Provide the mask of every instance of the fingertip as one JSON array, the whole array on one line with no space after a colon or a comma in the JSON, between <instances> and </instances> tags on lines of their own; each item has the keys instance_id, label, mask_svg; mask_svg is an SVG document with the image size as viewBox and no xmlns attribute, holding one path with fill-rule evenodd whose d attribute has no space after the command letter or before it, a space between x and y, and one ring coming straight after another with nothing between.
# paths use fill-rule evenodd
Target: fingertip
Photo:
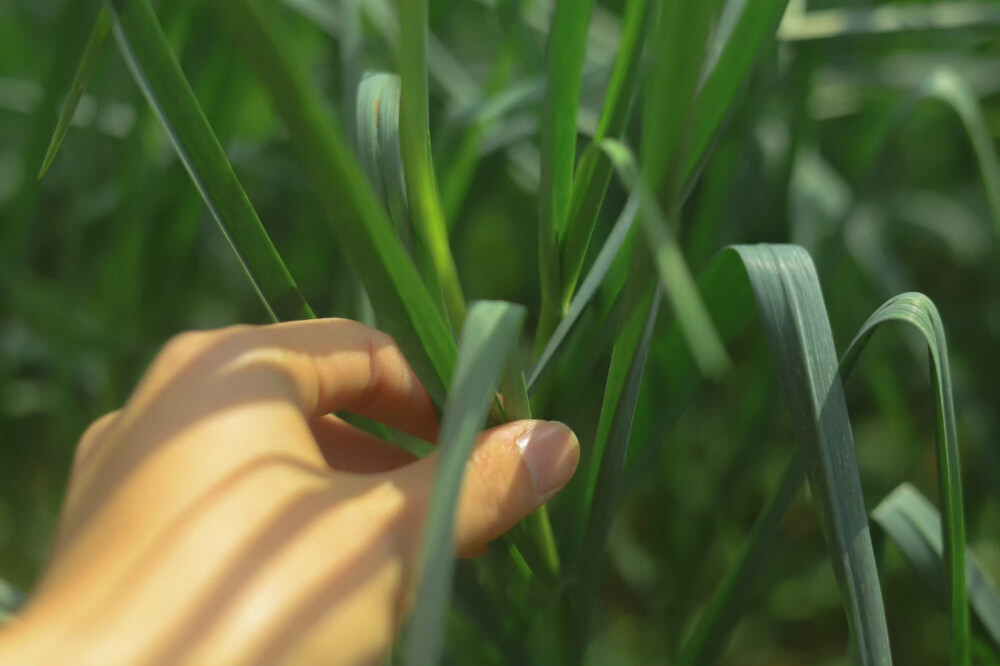
<instances>
[{"instance_id":1,"label":"fingertip","mask_svg":"<svg viewBox=\"0 0 1000 666\"><path fill-rule=\"evenodd\" d=\"M578 439L571 429L561 423L553 421L535 421L517 437L515 441L529 475L535 495L540 499L539 504L544 503L567 484L574 474L579 462L580 452Z\"/></svg>"}]
</instances>

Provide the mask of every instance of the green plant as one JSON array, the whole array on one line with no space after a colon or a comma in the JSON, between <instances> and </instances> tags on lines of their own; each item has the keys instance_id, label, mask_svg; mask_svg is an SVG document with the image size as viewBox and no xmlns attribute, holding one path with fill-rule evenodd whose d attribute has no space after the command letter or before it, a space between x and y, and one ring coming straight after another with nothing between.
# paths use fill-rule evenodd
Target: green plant
<instances>
[{"instance_id":1,"label":"green plant","mask_svg":"<svg viewBox=\"0 0 1000 666\"><path fill-rule=\"evenodd\" d=\"M880 283L872 262L857 257L849 270L823 274L829 309L810 252L789 244L728 244L727 240L785 239L795 233L724 234L717 226L719 203L736 177L732 147L763 80L775 75L776 49L803 44L793 65L809 71L814 42L846 38L866 21L845 22L831 34L820 13L783 0L626 0L622 3L568 0L537 4L500 0L490 10L505 27L490 68L490 85L452 74L454 65L429 31L445 14L472 11L458 3L409 0L329 4L313 0L254 0L215 0L197 11L216 20L254 80L244 87L262 91L295 152L293 177L309 211L288 218L331 240L350 272L321 261L315 272L346 284L349 295L314 311L367 318L396 337L442 413L444 457L427 527L425 568L410 629L401 638L402 663L582 663L603 612L609 560L626 587L660 590L629 565L627 541L615 532L629 491L675 454L663 440L707 394L738 383L753 341L765 338L777 382L797 446L783 473L766 479L769 498L747 537L731 538L734 562L700 613L693 589L668 601L686 614L649 601L647 622L671 637L646 655L680 664L713 664L723 657L727 639L759 590L754 580L775 575L768 559L806 479L843 608L852 659L859 664L892 664L886 609L893 597L882 587L843 385L875 327L891 319L914 324L930 349L941 525L914 498L891 494L871 518L913 561L923 576L941 586L949 631L942 652L957 666L998 657L995 593L967 550L952 378L941 320L929 299L916 293L893 298L875 313L838 363L833 334L858 325L867 298L845 312L839 290L864 292L864 278ZM109 30L204 204L216 219L273 319L312 317L312 309L269 236L281 226L252 205L205 103L187 79L182 50L163 27L151 0L107 0L92 8L94 26L41 168L52 172ZM451 510L474 433L483 423L532 416L575 419L585 449L577 478L554 505L531 516L479 562L454 564L450 550ZM826 243L806 241L818 264L878 188L877 171L895 129L921 96L941 97L956 110L970 139L995 238L998 217L996 140L974 94L956 73L938 73L916 83L911 94L876 100L889 109L867 126L850 187L799 169L810 144L804 121L808 84L798 86L784 152L774 149L775 199L812 202L831 221ZM517 305L464 299L478 292L464 283L456 219L489 195L460 169L489 168L492 150L503 149L538 208L527 227L538 240L538 283L525 299L538 319ZM291 37L305 19L338 38L339 83L359 90L336 109L326 100L309 47ZM926 6L921 30L972 29L995 23L995 10L978 2ZM358 30L374 22L387 72L361 76ZM885 8L867 10L871 33L885 32ZM609 37L595 28L620 9L620 29ZM533 272L533 248L515 255L520 273ZM701 555L688 544L690 569L679 574L695 579ZM668 532L669 506L646 531ZM520 67L530 73L522 87L506 86ZM432 132L439 118L451 119L451 135ZM898 381L868 369L876 387ZM588 76L607 70L595 95ZM524 319L536 325L533 338L521 334ZM712 511L699 524L711 540ZM613 57L599 50L606 40L615 44ZM760 217L787 215L780 204ZM766 422L771 410L756 409L753 417ZM544 51L529 33L544 33ZM908 508L923 513L905 524ZM970 627L969 602L980 622ZM515 121L530 120L526 134Z\"/></svg>"}]
</instances>

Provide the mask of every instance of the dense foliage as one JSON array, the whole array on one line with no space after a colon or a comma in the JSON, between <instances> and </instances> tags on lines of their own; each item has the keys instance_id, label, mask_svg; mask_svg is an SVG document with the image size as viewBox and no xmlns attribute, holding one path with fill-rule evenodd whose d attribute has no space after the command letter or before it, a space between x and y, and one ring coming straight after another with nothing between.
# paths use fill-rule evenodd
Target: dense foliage
<instances>
[{"instance_id":1,"label":"dense foliage","mask_svg":"<svg viewBox=\"0 0 1000 666\"><path fill-rule=\"evenodd\" d=\"M882 663L885 631L897 665L1000 662L1000 487L1000 5L992 2L878 2L867 0L347 0L0 0L0 608L16 606L17 588L30 591L50 543L73 445L88 422L121 404L158 347L179 330L313 316L346 316L384 328L394 334L441 408L457 462L487 409L478 398L499 384L505 397L488 418L534 416L565 421L580 435L584 458L573 484L478 562L457 564L451 613L433 613L453 577L450 566L429 567L422 582L420 627L400 643L398 663L426 663L445 627L444 663L593 663L848 664L853 635L861 663ZM451 477L441 480L427 551L446 559ZM484 344L502 357L487 371L471 362Z\"/></svg>"}]
</instances>

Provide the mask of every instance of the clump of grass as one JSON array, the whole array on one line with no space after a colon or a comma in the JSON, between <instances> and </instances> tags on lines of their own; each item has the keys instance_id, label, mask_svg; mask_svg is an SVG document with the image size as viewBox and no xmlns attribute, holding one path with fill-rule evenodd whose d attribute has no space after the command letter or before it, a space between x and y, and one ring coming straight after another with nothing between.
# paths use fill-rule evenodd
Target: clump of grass
<instances>
[{"instance_id":1,"label":"clump of grass","mask_svg":"<svg viewBox=\"0 0 1000 666\"><path fill-rule=\"evenodd\" d=\"M655 401L666 430L672 427L706 378L724 384L732 374L731 348L757 313L798 446L730 571L683 641L672 650L678 664L715 664L777 542L779 527L804 480L809 486L841 597L854 661L867 665L890 664L889 636L843 384L875 328L892 319L914 325L928 344L935 395L941 518L905 486L888 497L872 516L929 581L943 585L952 665L969 665L972 653L994 655L999 647L996 594L966 550L957 435L945 333L934 304L917 293L890 299L864 326L838 365L828 313L812 259L804 248L786 245L723 247L696 281L685 256L686 239L711 236L684 223L687 203L762 55L772 49L788 0L626 0L595 129L581 152L580 121L592 17L604 7L593 0L557 0L549 17L543 70L537 91L539 309L534 338L523 337L524 307L501 302L466 302L449 235L469 179L462 174L445 176L448 195L443 204L433 152L428 68L443 61L429 54L428 0L400 0L397 27L383 31L398 50L398 72L360 75L358 43L342 44L344 81L361 81L353 114L354 139L325 99L302 52L286 46L286 16L258 0L219 0L213 8L285 125L311 192L371 303L376 324L395 336L443 414L442 444L445 448L427 523L417 609L402 639L405 664L439 664L445 651L455 567L451 552L454 505L474 433L488 420L545 415L553 406L554 367L573 368L582 341L603 340L610 353L597 419L568 502L560 505L557 531L544 508L530 518L492 555L461 575L457 599L465 604L474 585L477 626L502 653L537 647L539 663L581 663L597 614L614 517L634 477L633 429L650 354L665 364ZM272 319L312 318L313 313L261 222L189 84L149 0L104 1L41 170L43 175L56 158L109 31L203 201L221 228ZM954 74L936 74L915 93L943 98L956 109L972 140L995 230L999 222L996 152L974 98ZM362 11L392 18L391 6L380 2L339 15L306 0L286 2L346 42ZM487 137L491 112L484 111L466 129L456 163L470 165ZM790 42L838 38L800 16L782 26L781 39ZM506 37L494 71L502 84L523 45ZM989 640L972 634L968 610L970 599ZM516 25L521 4L500 2L499 12ZM619 215L603 239L598 230L602 211ZM863 178L887 139L877 133ZM532 634L527 615L540 613L544 636ZM617 173L625 203L611 196ZM654 460L661 451L648 448L638 460ZM499 384L505 407L490 403ZM893 119L913 105L907 97Z\"/></svg>"}]
</instances>

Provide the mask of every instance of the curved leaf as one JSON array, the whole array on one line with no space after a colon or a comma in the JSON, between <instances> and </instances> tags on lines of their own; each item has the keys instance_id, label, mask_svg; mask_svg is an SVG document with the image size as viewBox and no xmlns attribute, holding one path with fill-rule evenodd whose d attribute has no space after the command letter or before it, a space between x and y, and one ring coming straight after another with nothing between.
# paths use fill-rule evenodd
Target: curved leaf
<instances>
[{"instance_id":1,"label":"curved leaf","mask_svg":"<svg viewBox=\"0 0 1000 666\"><path fill-rule=\"evenodd\" d=\"M136 81L159 118L197 189L236 253L271 316L276 320L312 318L313 314L268 236L201 109L175 57L148 0L106 0L114 20L114 33L120 49Z\"/></svg>"},{"instance_id":2,"label":"curved leaf","mask_svg":"<svg viewBox=\"0 0 1000 666\"><path fill-rule=\"evenodd\" d=\"M362 165L377 197L383 202L401 240L413 256L413 239L401 152L399 130L399 119L401 82L397 75L386 73L369 73L362 78L357 93L356 117L357 121L357 145Z\"/></svg>"},{"instance_id":3,"label":"curved leaf","mask_svg":"<svg viewBox=\"0 0 1000 666\"><path fill-rule=\"evenodd\" d=\"M898 321L916 326L925 339L929 347L934 385L937 432L937 450L940 494L946 506L946 518L937 538L946 542L945 568L948 572L947 594L952 630L952 664L968 664L970 646L965 567L964 526L958 446L945 337L937 311L932 302L923 295L910 293L895 297L879 308L863 326L840 361L839 370L842 381L846 383L869 339L882 323ZM710 663L736 620L757 572L755 564L773 541L777 525L791 506L795 495L780 490L760 514L737 562L730 570L682 651L679 663L686 664ZM787 474L797 475L796 488L805 480L805 472L794 461Z\"/></svg>"}]
</instances>

